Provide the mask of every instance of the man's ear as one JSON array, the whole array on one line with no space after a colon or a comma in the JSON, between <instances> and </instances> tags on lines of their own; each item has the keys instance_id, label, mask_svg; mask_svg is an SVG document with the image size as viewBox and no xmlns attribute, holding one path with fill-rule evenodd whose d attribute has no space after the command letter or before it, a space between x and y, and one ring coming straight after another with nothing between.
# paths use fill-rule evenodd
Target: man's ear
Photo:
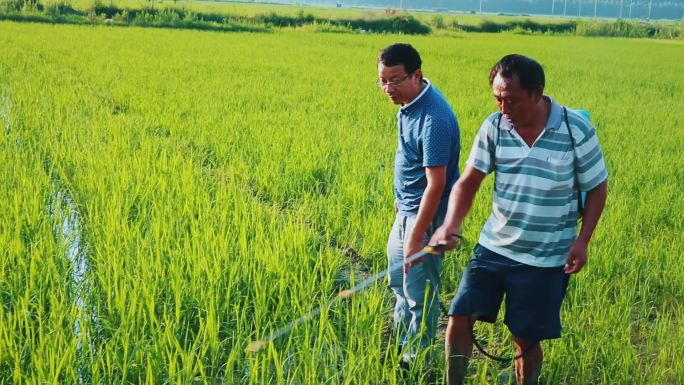
<instances>
[{"instance_id":1,"label":"man's ear","mask_svg":"<svg viewBox=\"0 0 684 385\"><path fill-rule=\"evenodd\" d=\"M543 87L539 87L538 89L533 92L533 95L535 103L539 103L543 96L544 92L544 91Z\"/></svg>"}]
</instances>

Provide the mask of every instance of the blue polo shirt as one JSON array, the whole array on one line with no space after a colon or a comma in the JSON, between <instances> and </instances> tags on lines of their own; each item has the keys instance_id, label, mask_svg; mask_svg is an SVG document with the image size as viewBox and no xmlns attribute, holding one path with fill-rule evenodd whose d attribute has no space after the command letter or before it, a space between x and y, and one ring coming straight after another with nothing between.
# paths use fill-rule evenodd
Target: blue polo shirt
<instances>
[{"instance_id":1,"label":"blue polo shirt","mask_svg":"<svg viewBox=\"0 0 684 385\"><path fill-rule=\"evenodd\" d=\"M446 166L446 183L441 202L441 208L445 209L452 186L459 177L458 169L460 146L460 133L458 124L455 114L444 97L428 80L424 79L426 86L420 94L410 103L401 107L397 113L398 131L398 144L395 156L394 183L394 195L398 202L398 214L413 217L417 215L421 200L427 184L425 167Z\"/></svg>"}]
</instances>

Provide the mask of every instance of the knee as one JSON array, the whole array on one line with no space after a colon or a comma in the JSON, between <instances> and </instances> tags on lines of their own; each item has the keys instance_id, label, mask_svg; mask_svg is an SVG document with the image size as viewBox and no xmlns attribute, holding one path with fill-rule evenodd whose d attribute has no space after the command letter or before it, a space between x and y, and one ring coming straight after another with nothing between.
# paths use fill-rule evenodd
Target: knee
<instances>
[{"instance_id":1,"label":"knee","mask_svg":"<svg viewBox=\"0 0 684 385\"><path fill-rule=\"evenodd\" d=\"M513 336L513 340L517 355L518 354L524 353L529 356L529 355L536 356L541 354L541 345L539 341L526 340Z\"/></svg>"},{"instance_id":2,"label":"knee","mask_svg":"<svg viewBox=\"0 0 684 385\"><path fill-rule=\"evenodd\" d=\"M451 343L455 343L460 340L464 339L468 339L470 336L470 329L472 326L473 321L467 316L450 316L448 322L445 335L446 340Z\"/></svg>"}]
</instances>

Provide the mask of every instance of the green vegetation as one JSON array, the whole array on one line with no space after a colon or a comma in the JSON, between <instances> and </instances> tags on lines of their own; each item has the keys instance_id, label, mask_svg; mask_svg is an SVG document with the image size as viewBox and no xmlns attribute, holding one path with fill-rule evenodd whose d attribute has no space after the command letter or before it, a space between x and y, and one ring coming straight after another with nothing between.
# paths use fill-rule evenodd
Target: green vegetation
<instances>
[{"instance_id":1,"label":"green vegetation","mask_svg":"<svg viewBox=\"0 0 684 385\"><path fill-rule=\"evenodd\" d=\"M5 10L0 15L0 20L24 21L50 23L156 27L227 31L243 31L262 32L277 28L289 28L304 27L308 30L314 29L326 32L400 33L409 34L430 34L431 27L419 21L411 15L390 12L378 17L354 18L320 18L300 11L296 15L280 14L273 12L253 15L218 13L208 13L197 11L184 7L169 6L156 8L152 5L141 8L120 8L113 4L105 5L98 1L83 9L78 9L66 3L52 3L46 6L39 3L29 3L22 0L0 0L4 2L0 8Z\"/></svg>"},{"instance_id":2,"label":"green vegetation","mask_svg":"<svg viewBox=\"0 0 684 385\"><path fill-rule=\"evenodd\" d=\"M0 0L0 20L67 24L133 26L194 29L232 32L241 31L262 32L285 28L294 28L309 32L399 33L414 35L424 35L436 32L441 35L465 32L511 32L523 34L566 34L586 36L614 36L623 37L676 39L684 37L684 24L680 21L665 22L577 20L558 18L529 18L505 16L484 17L477 15L461 15L426 12L404 12L389 8L382 11L371 10L323 8L211 2L207 3L169 1L161 2L149 1L145 3L129 0L110 1L107 5L99 0L89 3L84 0L77 0L73 3L63 0L41 2L37 0Z\"/></svg>"},{"instance_id":3,"label":"green vegetation","mask_svg":"<svg viewBox=\"0 0 684 385\"><path fill-rule=\"evenodd\" d=\"M547 343L543 379L550 384L679 384L684 382L684 253L684 173L682 167L684 82L681 76L684 48L681 41L473 33L441 36L322 34L275 30L271 33L195 31L0 22L0 194L0 243L0 384L161 384L399 384L389 331L391 298L382 282L311 319L254 356L245 354L245 346L328 301L365 274L383 270L385 243L392 219L391 198L392 161L396 143L395 108L375 85L378 49L396 40L409 40L423 53L425 72L453 104L462 127L462 164L481 121L496 108L486 81L489 67L504 54L517 51L540 59L548 72L548 92L561 103L592 111L610 172L610 195L605 214L591 246L589 267L573 279L563 308L564 338ZM441 298L449 301L490 207L491 180L487 181L464 228L464 247L446 257ZM472 361L472 384L490 384L512 369L480 358ZM479 327L478 334L494 354L509 355L512 349L501 322L492 327ZM435 365L444 370L439 343L433 351ZM64 224L75 214L78 225L65 233ZM72 256L74 239L79 240L78 257ZM81 277L79 261L86 263Z\"/></svg>"}]
</instances>

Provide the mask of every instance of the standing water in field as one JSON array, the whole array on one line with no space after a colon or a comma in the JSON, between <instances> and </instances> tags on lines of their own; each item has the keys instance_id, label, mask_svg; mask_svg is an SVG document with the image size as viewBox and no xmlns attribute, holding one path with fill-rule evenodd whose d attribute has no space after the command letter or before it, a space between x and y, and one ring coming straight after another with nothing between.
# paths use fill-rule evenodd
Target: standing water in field
<instances>
[{"instance_id":1,"label":"standing water in field","mask_svg":"<svg viewBox=\"0 0 684 385\"><path fill-rule=\"evenodd\" d=\"M4 122L4 126L5 136L9 136L11 128L10 116L9 115L12 105L12 101L9 94L3 94L0 98L0 117Z\"/></svg>"},{"instance_id":2,"label":"standing water in field","mask_svg":"<svg viewBox=\"0 0 684 385\"><path fill-rule=\"evenodd\" d=\"M77 339L77 350L78 362L88 353L86 349L92 345L88 334L81 323L88 314L85 308L84 295L88 291L84 280L88 269L86 249L82 243L80 218L76 206L68 192L61 188L52 195L49 210L55 236L71 266L70 282L69 289L74 297L78 312L73 325L74 334ZM76 365L80 383L84 382L84 365ZM92 312L92 323L97 323L96 315Z\"/></svg>"}]
</instances>

